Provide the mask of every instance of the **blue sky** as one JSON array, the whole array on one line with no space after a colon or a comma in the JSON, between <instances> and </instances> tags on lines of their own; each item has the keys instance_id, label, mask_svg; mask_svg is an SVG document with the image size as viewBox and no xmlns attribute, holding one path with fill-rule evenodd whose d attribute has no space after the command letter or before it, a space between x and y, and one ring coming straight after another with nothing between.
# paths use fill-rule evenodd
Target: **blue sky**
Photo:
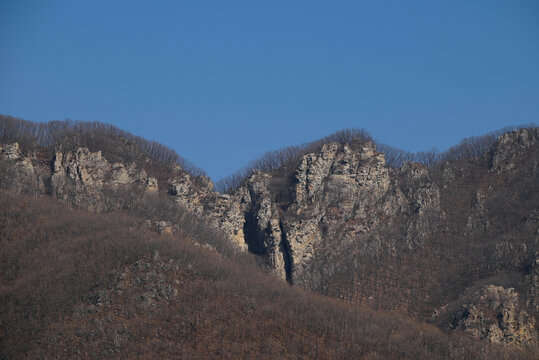
<instances>
[{"instance_id":1,"label":"blue sky","mask_svg":"<svg viewBox=\"0 0 539 360\"><path fill-rule=\"evenodd\" d=\"M512 124L539 122L539 0L433 1L162 1L0 0L0 113L37 121L70 119L105 121L138 135L164 143L217 179L229 174L266 151L313 140L343 128L363 127L379 141L411 151L445 149L467 136L478 135Z\"/></svg>"}]
</instances>

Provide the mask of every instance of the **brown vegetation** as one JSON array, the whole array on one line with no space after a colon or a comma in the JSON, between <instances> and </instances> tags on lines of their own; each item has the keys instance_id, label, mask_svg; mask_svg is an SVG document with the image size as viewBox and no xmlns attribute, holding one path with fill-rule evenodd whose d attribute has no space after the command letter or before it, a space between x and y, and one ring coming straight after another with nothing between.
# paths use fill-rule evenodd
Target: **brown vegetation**
<instances>
[{"instance_id":1,"label":"brown vegetation","mask_svg":"<svg viewBox=\"0 0 539 360\"><path fill-rule=\"evenodd\" d=\"M223 193L231 193L245 183L246 179L256 170L271 172L274 177L289 178L296 169L299 161L303 155L318 152L323 144L336 142L342 145L347 144L352 148L356 148L369 141L376 143L377 150L384 154L386 162L390 167L399 168L406 162L417 162L433 168L447 162L462 159L471 159L482 155L489 151L491 147L499 136L513 130L537 126L534 124L528 125L508 126L481 136L475 136L464 139L458 144L443 152L438 152L437 150L423 151L415 153L393 147L387 144L379 143L364 129L345 129L323 138L296 146L292 146L268 152L250 162L247 166L220 180L216 184L216 189Z\"/></svg>"},{"instance_id":2,"label":"brown vegetation","mask_svg":"<svg viewBox=\"0 0 539 360\"><path fill-rule=\"evenodd\" d=\"M307 265L308 269L293 283L347 302L338 301L291 287L267 275L259 258L239 252L219 230L173 201L166 192L172 166L177 163L189 168L172 150L102 123L58 122L38 124L4 116L0 118L0 144L18 141L24 154L32 154L33 165L49 171L55 151L74 151L81 146L103 153L110 162L134 163L159 179L159 192L147 193L132 185L103 188L100 199L105 216L70 210L51 199L22 197L5 189L30 194L47 194L47 179L41 178L42 189L38 189L36 175L24 176L25 160L0 160L0 223L0 358L41 357L87 358L109 357L228 358L522 358L533 356L472 341L457 334L448 336L437 327L412 321L407 316L366 310L357 306L380 310L396 310L447 328L454 310L486 284L515 288L528 312L537 319L538 313L529 310L534 302L530 274L531 265L536 259L537 199L539 184L536 180L537 145L525 154L511 154L511 171L491 171L495 136L509 129L479 137L469 138L444 153L428 152L413 154L379 144L394 182L408 197L430 184L438 189L443 212L426 212L419 218L414 204L404 205L399 217L380 216L378 229L344 240L328 235ZM373 139L364 130L345 130L317 141L268 153L219 184L221 191L233 192L256 169L271 172L268 188L282 220L287 218L287 209L294 200L294 174L303 155L319 150L323 143L336 142L357 150ZM402 163L413 160L429 166L428 179L411 177ZM150 230L158 221L174 224L175 235L160 236ZM420 219L424 234L407 235ZM343 221L341 234L351 225ZM338 208L327 208L338 217ZM201 172L191 168L192 176Z\"/></svg>"},{"instance_id":3,"label":"brown vegetation","mask_svg":"<svg viewBox=\"0 0 539 360\"><path fill-rule=\"evenodd\" d=\"M528 302L526 295L531 284L527 279L529 266L535 261L537 248L536 240L537 222L536 209L539 191L539 183L535 175L534 164L539 157L539 149L535 148L519 159L519 166L515 172L496 173L488 171L489 155L484 153L482 157L457 159L441 164L430 172L431 180L439 188L444 214L443 218L436 214L423 214L423 220L435 231L417 242L411 242L405 237L410 225L410 218L381 219L381 223L376 232L363 234L348 244L338 243L329 239L318 249L307 274L318 273L324 274L318 285L312 289L330 296L347 299L377 309L402 309L414 316L444 325L442 319L432 318L433 311L480 285L491 284L516 288ZM422 185L400 176L398 180L403 189L414 189ZM442 177L450 171L454 176L453 181L444 181ZM304 284L313 284L312 279L304 279Z\"/></svg>"},{"instance_id":4,"label":"brown vegetation","mask_svg":"<svg viewBox=\"0 0 539 360\"><path fill-rule=\"evenodd\" d=\"M127 163L136 162L142 168L150 166L161 168L166 168L172 164L178 164L186 171L195 176L204 175L204 171L200 169L181 157L173 150L155 141L150 141L120 129L112 125L95 121L91 122L85 122L69 120L61 121L52 121L45 123L37 123L8 116L0 115L0 143L7 143L18 142L22 150L26 154L38 151L46 153L51 157L55 148L64 151L74 151L80 147L86 147L91 151L101 151L109 161Z\"/></svg>"},{"instance_id":5,"label":"brown vegetation","mask_svg":"<svg viewBox=\"0 0 539 360\"><path fill-rule=\"evenodd\" d=\"M267 152L258 158L251 161L248 165L234 173L220 180L216 184L216 189L222 193L231 193L245 183L246 179L251 175L254 170L260 170L270 172L279 177L286 182L293 174L302 156L309 153L316 152L320 149L322 145L332 142L337 142L343 144L348 143L354 147L358 147L365 143L373 140L370 134L364 129L344 129L326 137L311 142Z\"/></svg>"},{"instance_id":6,"label":"brown vegetation","mask_svg":"<svg viewBox=\"0 0 539 360\"><path fill-rule=\"evenodd\" d=\"M240 265L195 244L180 234L173 236L160 236L144 229L141 219L118 212L104 216L70 209L48 198L31 198L3 191L0 195L0 338L1 358L121 358L268 358L306 358L427 359L440 358L477 359L509 359L526 358L525 354L478 341L474 343L462 336L449 336L433 326L415 322L401 315L374 312L288 286L251 265ZM154 297L146 295L155 288L159 290ZM161 282L167 290L160 293Z\"/></svg>"}]
</instances>

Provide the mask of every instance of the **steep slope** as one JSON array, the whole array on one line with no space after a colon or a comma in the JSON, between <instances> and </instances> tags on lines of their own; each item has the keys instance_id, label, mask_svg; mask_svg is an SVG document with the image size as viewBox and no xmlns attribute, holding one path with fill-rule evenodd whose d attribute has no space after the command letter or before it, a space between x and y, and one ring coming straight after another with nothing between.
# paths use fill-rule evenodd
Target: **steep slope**
<instances>
[{"instance_id":1,"label":"steep slope","mask_svg":"<svg viewBox=\"0 0 539 360\"><path fill-rule=\"evenodd\" d=\"M210 180L196 171L187 171L188 167L166 149L104 124L84 123L41 125L3 117L0 128L0 187L31 194L48 194L78 208L101 212L123 209L144 219L144 227L163 233L182 233L230 258L245 250L257 255L275 274L288 282L335 298L381 310L399 310L448 330L456 330L504 344L535 350L538 345L539 310L537 306L539 235L537 163L539 159L538 128L527 128L465 141L444 154L423 154L419 158L382 145L383 154L364 132L342 132L307 145L272 153L258 169L250 168L244 181L235 181L236 189L225 195L214 191Z\"/></svg>"},{"instance_id":2,"label":"steep slope","mask_svg":"<svg viewBox=\"0 0 539 360\"><path fill-rule=\"evenodd\" d=\"M434 326L414 321L402 315L376 312L292 287L260 271L245 258L240 263L229 260L181 235L159 235L145 228L143 219L118 212L103 215L74 210L47 197L29 197L0 190L0 357L4 359L25 358L148 358L217 359L241 358L274 359L330 359L353 358L380 359L472 359L526 359L531 354L492 345L487 342L472 342L464 336L447 335Z\"/></svg>"},{"instance_id":3,"label":"steep slope","mask_svg":"<svg viewBox=\"0 0 539 360\"><path fill-rule=\"evenodd\" d=\"M335 297L377 309L400 310L449 328L463 327L462 321L453 320L453 327L447 321L453 302L462 302L464 293L477 292L474 303L490 300L479 290L486 286L497 286L520 304L508 315L500 308L492 305L488 319L497 326L489 331L505 335L493 336L487 331L472 331L468 332L502 343L510 343L529 348L538 347L537 277L534 273L539 254L539 220L538 216L539 192L537 166L539 159L538 128L529 128L504 134L491 145L489 151L479 156L447 160L430 167L407 161L400 169L385 165L384 154L377 152L374 143L368 142L360 145L332 143L323 145L318 152L304 155L294 173L284 180L278 173L256 171L248 180L245 187L249 196L246 202L246 241L253 252L260 254L289 282ZM508 316L519 318L519 325L509 327L496 318ZM237 196L243 196L246 190L239 188Z\"/></svg>"},{"instance_id":4,"label":"steep slope","mask_svg":"<svg viewBox=\"0 0 539 360\"><path fill-rule=\"evenodd\" d=\"M39 124L0 115L0 188L16 190L28 194L46 194L60 199L78 208L99 212L104 212L122 208L139 213L144 210L154 225L166 229L173 228L174 217L170 213L187 210L197 216L204 214L205 221L212 227L221 229L240 248L246 248L243 233L243 215L239 203L232 201L228 195L222 195L214 191L210 179L171 150L157 143L145 140L106 124L98 123L57 122ZM151 197L161 197L161 203L169 201L168 210L160 213L152 209L142 210ZM170 206L174 201L177 206Z\"/></svg>"}]
</instances>

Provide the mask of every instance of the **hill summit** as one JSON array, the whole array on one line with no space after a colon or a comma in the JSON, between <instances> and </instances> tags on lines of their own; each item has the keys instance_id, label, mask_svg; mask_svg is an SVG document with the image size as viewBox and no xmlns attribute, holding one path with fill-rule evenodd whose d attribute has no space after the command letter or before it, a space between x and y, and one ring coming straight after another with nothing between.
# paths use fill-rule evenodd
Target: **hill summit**
<instances>
[{"instance_id":1,"label":"hill summit","mask_svg":"<svg viewBox=\"0 0 539 360\"><path fill-rule=\"evenodd\" d=\"M376 143L364 130L347 130L308 144L276 151L268 154L219 184L220 193L204 173L162 145L139 138L105 124L63 122L39 124L2 116L0 131L0 183L2 189L34 196L53 197L72 207L97 213L127 212L138 218L137 226L164 236L187 236L204 247L233 262L251 253L249 259L284 282L352 305L379 311L397 311L441 329L532 352L538 348L539 228L537 165L539 158L539 129L535 127L519 128L469 139L441 154L428 153L410 154ZM168 284L160 297L173 299L176 286Z\"/></svg>"}]
</instances>

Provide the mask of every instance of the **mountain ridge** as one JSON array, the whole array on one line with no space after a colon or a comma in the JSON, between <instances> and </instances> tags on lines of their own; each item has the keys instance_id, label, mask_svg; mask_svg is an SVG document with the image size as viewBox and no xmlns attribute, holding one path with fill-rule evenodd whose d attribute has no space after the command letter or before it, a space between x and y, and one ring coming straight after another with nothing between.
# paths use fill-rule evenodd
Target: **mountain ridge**
<instances>
[{"instance_id":1,"label":"mountain ridge","mask_svg":"<svg viewBox=\"0 0 539 360\"><path fill-rule=\"evenodd\" d=\"M77 207L100 212L128 209L148 218L147 226L163 233L182 231L173 218L149 203L157 196L172 210L175 206L204 219L204 223L231 239L234 250L227 250L223 238L208 245L227 253L250 251L279 277L293 284L327 295L380 310L399 310L448 330L454 329L495 342L532 349L537 347L537 287L538 235L537 196L538 128L530 127L469 139L442 155L420 154L426 165L405 160L412 156L387 147L384 156L365 132L344 131L333 136L343 142L320 142L275 152L276 164L269 163L270 155L259 161L267 170L255 169L240 181L238 186L227 194L215 192L210 179L200 174L185 171L176 161L166 166L143 155L130 162L109 162L100 152L77 146L66 149L56 145L48 158L39 152L26 152L14 143L6 144L6 132L2 137L2 186L33 194L49 194ZM386 163L386 156L391 158L390 163L401 164L399 168ZM136 164L150 164L148 172Z\"/></svg>"},{"instance_id":2,"label":"mountain ridge","mask_svg":"<svg viewBox=\"0 0 539 360\"><path fill-rule=\"evenodd\" d=\"M368 359L528 359L531 353L490 343L484 340L472 340L460 332L448 334L434 326L414 320L403 314L374 311L287 285L274 276L269 276L245 259L232 261L179 232L159 235L145 227L144 219L122 211L98 214L73 208L48 196L27 196L14 191L0 190L0 359L43 358L89 359L94 358L180 358L185 359L276 358L313 359L363 358Z\"/></svg>"}]
</instances>

